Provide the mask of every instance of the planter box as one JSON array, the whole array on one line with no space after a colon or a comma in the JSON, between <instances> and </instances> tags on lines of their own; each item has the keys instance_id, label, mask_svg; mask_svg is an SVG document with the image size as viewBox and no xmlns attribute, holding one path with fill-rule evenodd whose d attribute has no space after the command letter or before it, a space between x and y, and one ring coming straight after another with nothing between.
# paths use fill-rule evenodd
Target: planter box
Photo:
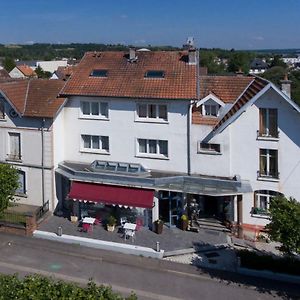
<instances>
[{"instance_id":1,"label":"planter box","mask_svg":"<svg viewBox=\"0 0 300 300\"><path fill-rule=\"evenodd\" d=\"M158 234L162 234L163 228L163 222L154 222L154 232Z\"/></svg>"},{"instance_id":2,"label":"planter box","mask_svg":"<svg viewBox=\"0 0 300 300\"><path fill-rule=\"evenodd\" d=\"M112 232L115 230L115 225L109 226L111 225L107 225L107 231Z\"/></svg>"}]
</instances>

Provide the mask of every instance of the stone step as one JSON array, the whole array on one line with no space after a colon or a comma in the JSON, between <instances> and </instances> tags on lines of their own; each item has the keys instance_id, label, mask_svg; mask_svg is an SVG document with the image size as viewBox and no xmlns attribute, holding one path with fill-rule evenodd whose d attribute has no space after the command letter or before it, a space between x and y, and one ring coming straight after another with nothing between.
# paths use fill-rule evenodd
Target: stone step
<instances>
[{"instance_id":1,"label":"stone step","mask_svg":"<svg viewBox=\"0 0 300 300\"><path fill-rule=\"evenodd\" d=\"M200 225L199 228L201 229L205 229L213 231L226 232L232 232L229 229L224 226L223 227L219 226L221 227L214 226L204 225Z\"/></svg>"}]
</instances>

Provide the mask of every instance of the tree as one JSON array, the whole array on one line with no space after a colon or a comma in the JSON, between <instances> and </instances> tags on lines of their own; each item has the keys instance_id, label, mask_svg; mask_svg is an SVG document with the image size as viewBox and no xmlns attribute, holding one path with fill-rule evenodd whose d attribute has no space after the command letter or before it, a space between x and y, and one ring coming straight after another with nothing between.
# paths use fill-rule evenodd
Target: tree
<instances>
[{"instance_id":1,"label":"tree","mask_svg":"<svg viewBox=\"0 0 300 300\"><path fill-rule=\"evenodd\" d=\"M3 61L3 66L6 71L9 72L16 66L15 61L10 57L5 57L5 59Z\"/></svg>"},{"instance_id":2,"label":"tree","mask_svg":"<svg viewBox=\"0 0 300 300\"><path fill-rule=\"evenodd\" d=\"M293 198L287 198L280 196L273 199L270 204L270 213L271 221L266 227L269 233L271 240L279 242L282 244L281 249L285 254L300 253L300 203Z\"/></svg>"},{"instance_id":3,"label":"tree","mask_svg":"<svg viewBox=\"0 0 300 300\"><path fill-rule=\"evenodd\" d=\"M253 53L245 52L240 51L238 52L233 51L229 59L228 64L228 71L231 72L236 72L240 70L247 74L249 71L250 67L250 63L254 57L254 55Z\"/></svg>"},{"instance_id":4,"label":"tree","mask_svg":"<svg viewBox=\"0 0 300 300\"><path fill-rule=\"evenodd\" d=\"M0 213L1 213L9 206L9 202L14 200L13 197L19 185L18 178L18 173L16 169L12 166L7 164L0 164Z\"/></svg>"},{"instance_id":5,"label":"tree","mask_svg":"<svg viewBox=\"0 0 300 300\"><path fill-rule=\"evenodd\" d=\"M38 78L45 78L47 79L51 77L51 72L45 71L40 67L40 64L35 70L36 75L37 73Z\"/></svg>"},{"instance_id":6,"label":"tree","mask_svg":"<svg viewBox=\"0 0 300 300\"><path fill-rule=\"evenodd\" d=\"M287 68L287 64L285 63L284 62L281 57L282 56L277 55L276 54L271 62L271 67L276 67L274 66L282 67L286 69Z\"/></svg>"}]
</instances>

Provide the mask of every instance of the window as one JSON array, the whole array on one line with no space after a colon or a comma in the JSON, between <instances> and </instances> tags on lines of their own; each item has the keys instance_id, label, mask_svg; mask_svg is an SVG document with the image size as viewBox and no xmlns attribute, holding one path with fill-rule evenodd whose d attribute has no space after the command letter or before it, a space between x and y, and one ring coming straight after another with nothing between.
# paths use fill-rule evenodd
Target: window
<instances>
[{"instance_id":1,"label":"window","mask_svg":"<svg viewBox=\"0 0 300 300\"><path fill-rule=\"evenodd\" d=\"M108 70L104 69L96 69L92 71L90 75L92 77L107 77L108 75Z\"/></svg>"},{"instance_id":2,"label":"window","mask_svg":"<svg viewBox=\"0 0 300 300\"><path fill-rule=\"evenodd\" d=\"M277 109L260 108L259 111L259 121L260 119L259 128L259 136L272 137L278 138L278 126L277 122L278 114Z\"/></svg>"},{"instance_id":3,"label":"window","mask_svg":"<svg viewBox=\"0 0 300 300\"><path fill-rule=\"evenodd\" d=\"M98 150L102 151L109 152L109 137L107 136L88 135L81 135L82 141L82 148L85 150Z\"/></svg>"},{"instance_id":4,"label":"window","mask_svg":"<svg viewBox=\"0 0 300 300\"><path fill-rule=\"evenodd\" d=\"M19 175L18 182L19 185L16 191L16 194L21 194L25 195L26 193L25 176L25 172L21 170L18 170L18 177Z\"/></svg>"},{"instance_id":5,"label":"window","mask_svg":"<svg viewBox=\"0 0 300 300\"><path fill-rule=\"evenodd\" d=\"M90 102L86 101L81 101L81 117L92 118L108 118L108 103L106 102L100 102L94 101Z\"/></svg>"},{"instance_id":6,"label":"window","mask_svg":"<svg viewBox=\"0 0 300 300\"><path fill-rule=\"evenodd\" d=\"M220 145L221 144L217 144L201 142L200 145L199 153L200 152L206 152L219 153L221 152Z\"/></svg>"},{"instance_id":7,"label":"window","mask_svg":"<svg viewBox=\"0 0 300 300\"><path fill-rule=\"evenodd\" d=\"M11 133L13 132L9 133L9 155L8 155L10 160L20 160L21 158L21 148L20 137L20 133Z\"/></svg>"},{"instance_id":8,"label":"window","mask_svg":"<svg viewBox=\"0 0 300 300\"><path fill-rule=\"evenodd\" d=\"M218 115L219 107L221 106L214 104L203 104L202 107L202 115L205 116L210 116L217 117Z\"/></svg>"},{"instance_id":9,"label":"window","mask_svg":"<svg viewBox=\"0 0 300 300\"><path fill-rule=\"evenodd\" d=\"M138 139L138 153L141 154L146 154L150 156L154 156L168 157L168 141L163 140L145 139Z\"/></svg>"},{"instance_id":10,"label":"window","mask_svg":"<svg viewBox=\"0 0 300 300\"><path fill-rule=\"evenodd\" d=\"M4 102L0 97L0 119L5 119L5 107Z\"/></svg>"},{"instance_id":11,"label":"window","mask_svg":"<svg viewBox=\"0 0 300 300\"><path fill-rule=\"evenodd\" d=\"M269 190L259 190L254 192L254 206L253 213L256 214L261 214L266 213L269 209L270 204L271 200L277 196L283 195L281 193Z\"/></svg>"},{"instance_id":12,"label":"window","mask_svg":"<svg viewBox=\"0 0 300 300\"><path fill-rule=\"evenodd\" d=\"M146 72L144 77L147 78L164 78L165 76L165 72L161 70L150 70Z\"/></svg>"},{"instance_id":13,"label":"window","mask_svg":"<svg viewBox=\"0 0 300 300\"><path fill-rule=\"evenodd\" d=\"M260 163L259 172L258 176L261 177L279 178L278 167L278 151L276 150L264 149L260 149Z\"/></svg>"},{"instance_id":14,"label":"window","mask_svg":"<svg viewBox=\"0 0 300 300\"><path fill-rule=\"evenodd\" d=\"M137 114L138 118L142 119L146 119L155 121L167 121L168 119L167 109L167 105L163 104L164 105L152 104L145 104L141 103L143 104L137 104Z\"/></svg>"}]
</instances>

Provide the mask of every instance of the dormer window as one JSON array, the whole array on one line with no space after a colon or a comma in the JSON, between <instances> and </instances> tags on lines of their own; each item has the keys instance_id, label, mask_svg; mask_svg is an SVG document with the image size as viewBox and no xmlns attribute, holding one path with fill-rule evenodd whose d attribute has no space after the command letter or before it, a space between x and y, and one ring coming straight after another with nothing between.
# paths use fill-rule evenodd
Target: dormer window
<instances>
[{"instance_id":1,"label":"dormer window","mask_svg":"<svg viewBox=\"0 0 300 300\"><path fill-rule=\"evenodd\" d=\"M165 76L165 72L161 70L150 70L146 72L144 77L147 78L164 78Z\"/></svg>"},{"instance_id":2,"label":"dormer window","mask_svg":"<svg viewBox=\"0 0 300 300\"><path fill-rule=\"evenodd\" d=\"M93 77L107 77L108 75L108 70L104 69L95 69L91 72L90 76Z\"/></svg>"},{"instance_id":3,"label":"dormer window","mask_svg":"<svg viewBox=\"0 0 300 300\"><path fill-rule=\"evenodd\" d=\"M218 115L219 110L220 106L221 105L215 104L204 104L202 107L202 115L206 116L210 116L217 117Z\"/></svg>"}]
</instances>

